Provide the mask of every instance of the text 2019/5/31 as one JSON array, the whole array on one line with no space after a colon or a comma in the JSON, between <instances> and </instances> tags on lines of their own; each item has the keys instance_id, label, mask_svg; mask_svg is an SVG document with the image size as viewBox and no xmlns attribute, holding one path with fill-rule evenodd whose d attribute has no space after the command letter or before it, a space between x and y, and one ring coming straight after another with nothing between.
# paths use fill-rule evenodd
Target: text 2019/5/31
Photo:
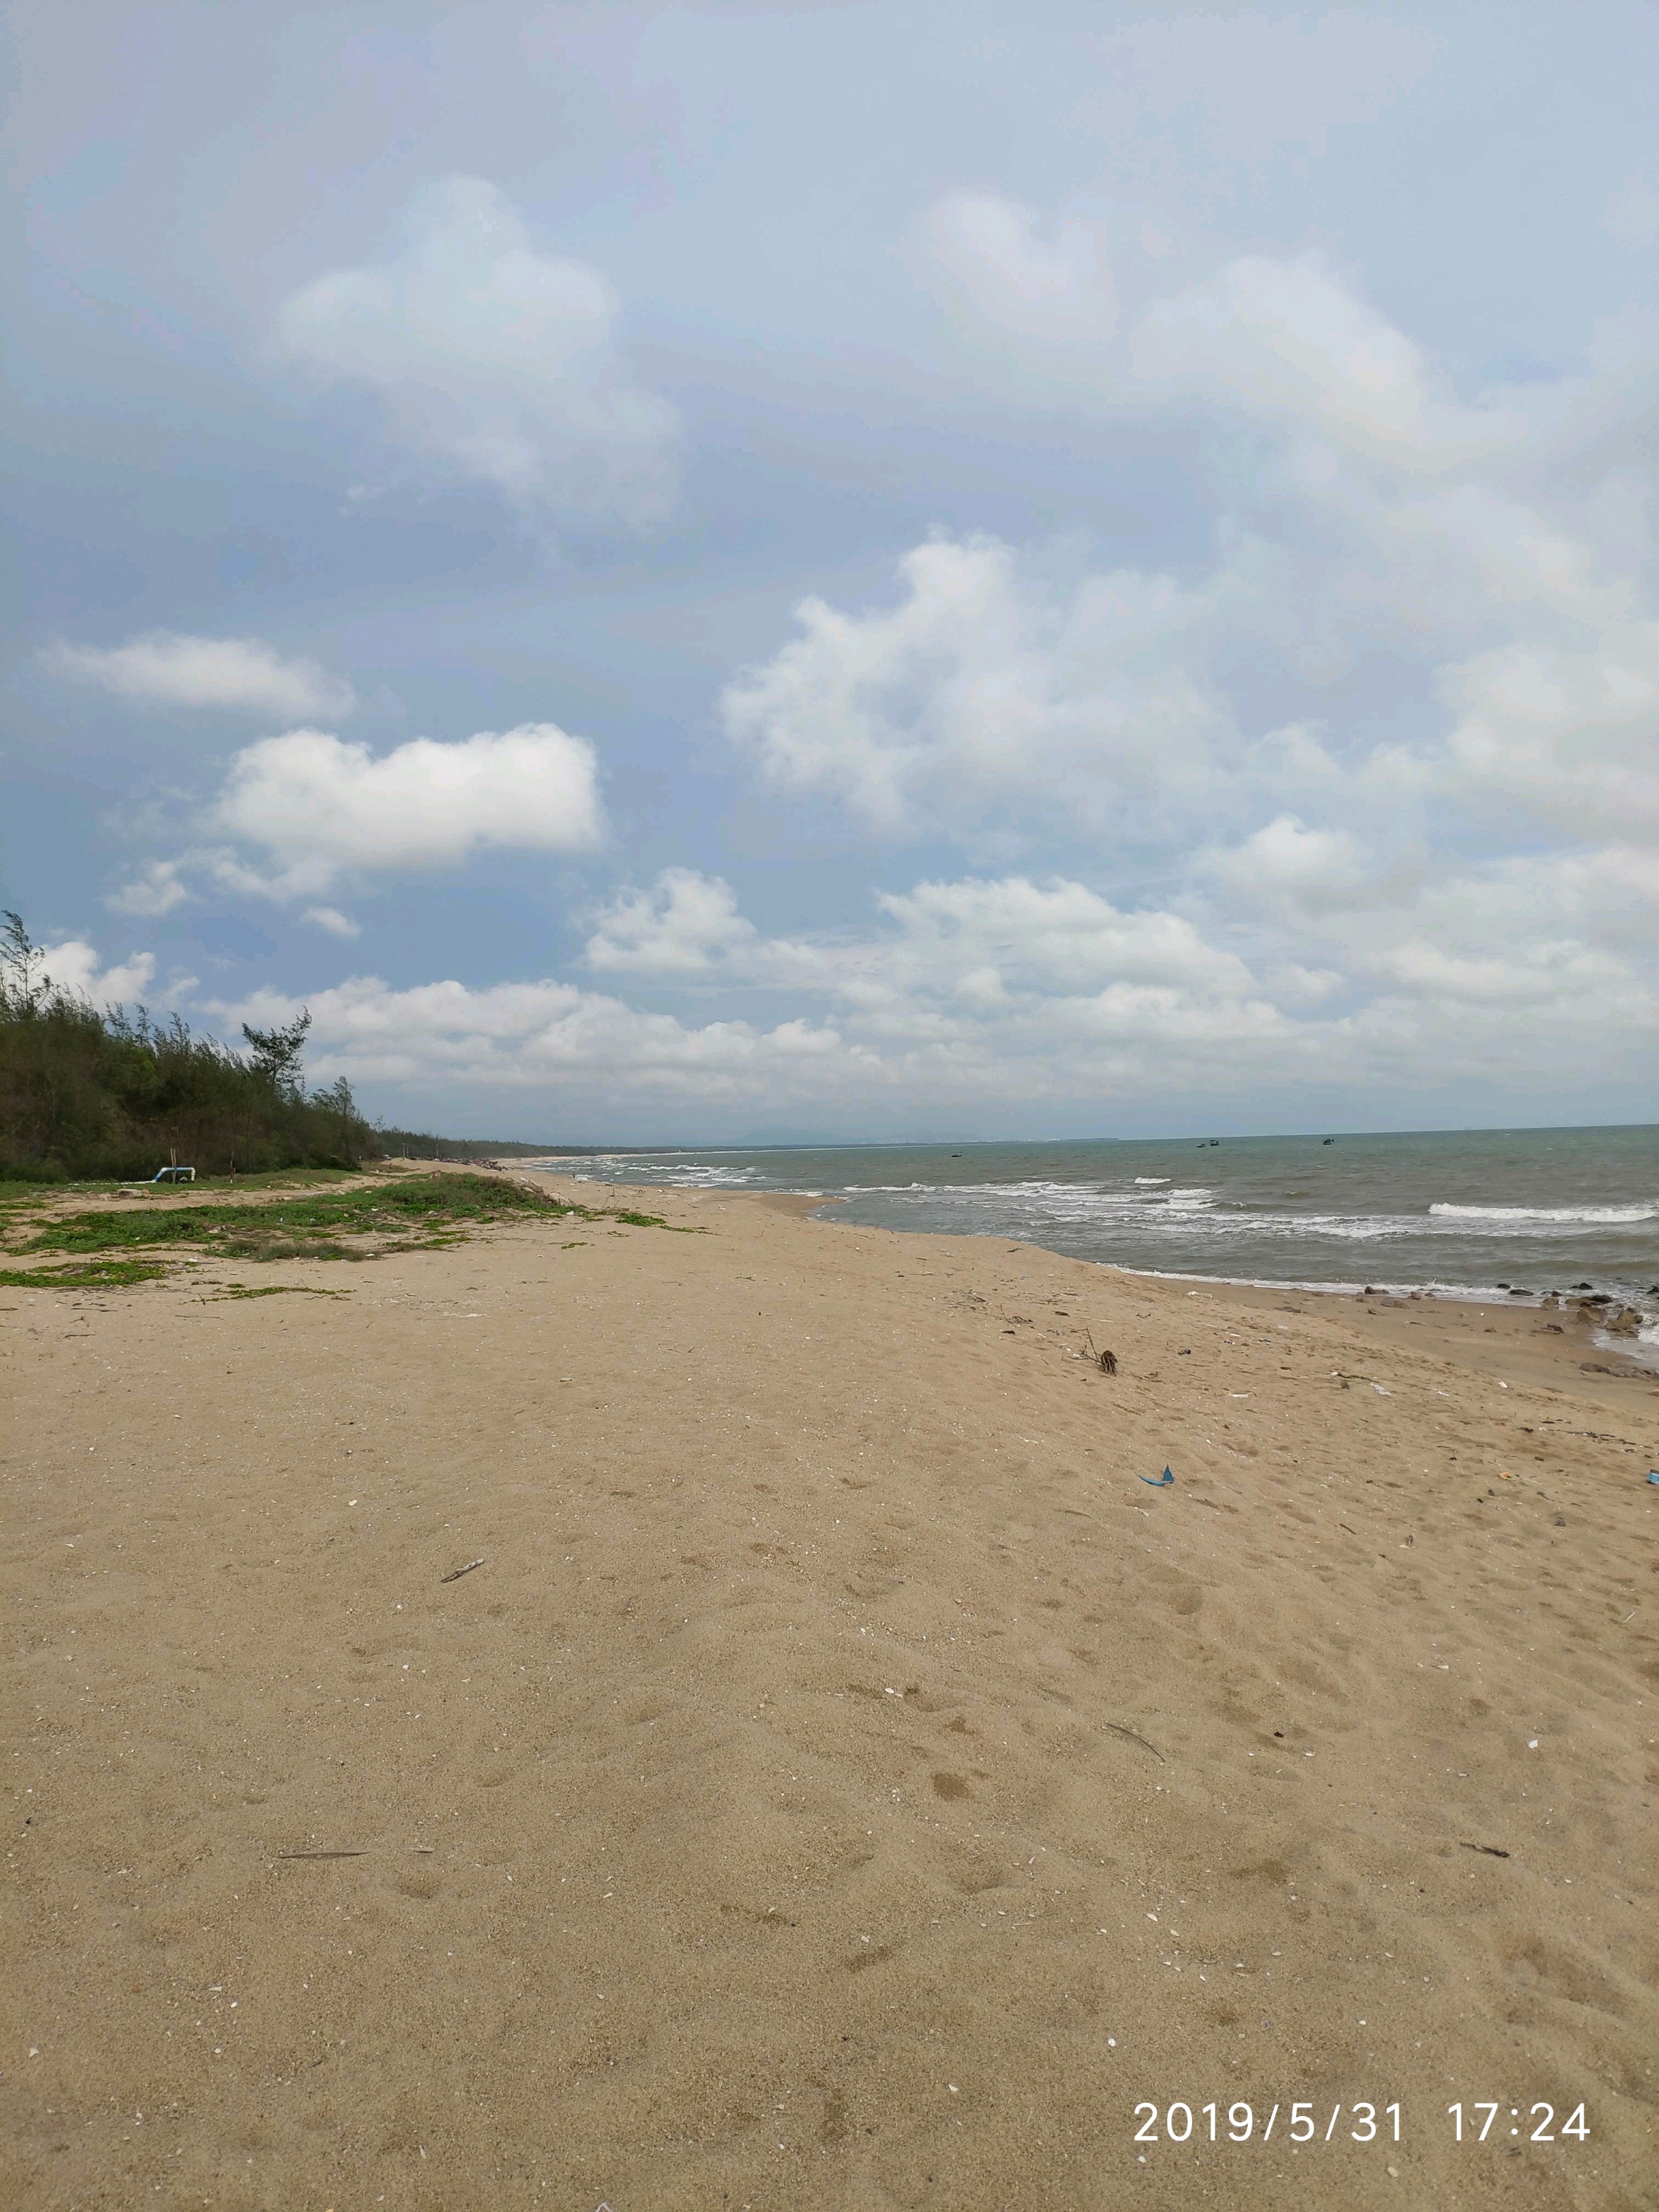
<instances>
[{"instance_id":1,"label":"text 2019/5/31","mask_svg":"<svg viewBox=\"0 0 1659 2212\"><path fill-rule=\"evenodd\" d=\"M1140 2123L1133 2139L1138 2143L1183 2142L1192 2139L1241 2143L1273 2141L1276 2129L1295 2143L1351 2139L1358 2144L1378 2141L1398 2143L1401 2138L1401 2105L1395 2101L1379 2108L1368 2102L1334 2105L1328 2114L1311 2102L1274 2103L1263 2121L1251 2104L1240 2101L1224 2106L1211 2101L1196 2108L1179 2100L1164 2108L1149 2101L1135 2105L1134 2116ZM1339 2137L1338 2128L1346 2117L1347 2123Z\"/></svg>"}]
</instances>

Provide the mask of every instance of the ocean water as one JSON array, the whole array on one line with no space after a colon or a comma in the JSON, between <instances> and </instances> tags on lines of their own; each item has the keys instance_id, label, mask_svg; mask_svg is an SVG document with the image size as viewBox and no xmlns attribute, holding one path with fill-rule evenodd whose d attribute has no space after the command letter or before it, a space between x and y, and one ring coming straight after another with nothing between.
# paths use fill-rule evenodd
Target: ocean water
<instances>
[{"instance_id":1,"label":"ocean water","mask_svg":"<svg viewBox=\"0 0 1659 2212\"><path fill-rule=\"evenodd\" d=\"M1644 1310L1643 1352L1659 1359L1659 1127L1616 1127L1318 1136L729 1150L622 1153L579 1163L579 1177L659 1187L815 1193L838 1200L832 1218L910 1231L1007 1237L1137 1272L1332 1291L1415 1289L1448 1297L1541 1296L1587 1285Z\"/></svg>"}]
</instances>

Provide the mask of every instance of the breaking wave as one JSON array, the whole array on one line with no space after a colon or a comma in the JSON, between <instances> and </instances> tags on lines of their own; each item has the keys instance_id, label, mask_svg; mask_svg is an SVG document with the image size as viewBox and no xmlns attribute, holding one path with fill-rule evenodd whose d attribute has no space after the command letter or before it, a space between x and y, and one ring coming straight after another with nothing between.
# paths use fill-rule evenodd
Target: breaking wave
<instances>
[{"instance_id":1,"label":"breaking wave","mask_svg":"<svg viewBox=\"0 0 1659 2212\"><path fill-rule=\"evenodd\" d=\"M1659 1218L1659 1201L1639 1201L1621 1206L1588 1206L1569 1207L1486 1206L1441 1202L1431 1204L1428 1209L1430 1216L1469 1223L1486 1222L1505 1225L1617 1226L1635 1224Z\"/></svg>"}]
</instances>

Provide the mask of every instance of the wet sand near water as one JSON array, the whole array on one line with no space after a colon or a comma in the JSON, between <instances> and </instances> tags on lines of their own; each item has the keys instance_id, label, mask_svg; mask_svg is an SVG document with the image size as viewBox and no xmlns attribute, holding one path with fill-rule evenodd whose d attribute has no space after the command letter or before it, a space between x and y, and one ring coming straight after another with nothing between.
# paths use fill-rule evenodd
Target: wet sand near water
<instances>
[{"instance_id":1,"label":"wet sand near water","mask_svg":"<svg viewBox=\"0 0 1659 2212\"><path fill-rule=\"evenodd\" d=\"M543 1220L362 1266L209 1264L128 1291L0 1291L8 1672L9 1969L0 1996L1 2203L40 2207L742 2208L1291 2207L1641 2208L1653 2203L1659 2032L1659 1557L1654 1385L1570 1371L1528 1312L1486 1322L1146 1281L1021 1246L845 1228L750 1198L628 1192L692 1234ZM1499 2102L1486 2143L1452 2141L1451 2103ZM1249 2102L1251 2141L1226 2141L1229 2107ZM1315 2140L1292 2142L1291 2105L1312 2106ZM1169 2142L1170 2106L1192 2108L1193 2138ZM224 1297L232 1276L286 1295ZM1589 2141L1559 2133L1582 2101Z\"/></svg>"},{"instance_id":2,"label":"wet sand near water","mask_svg":"<svg viewBox=\"0 0 1659 2212\"><path fill-rule=\"evenodd\" d=\"M1231 1287L1217 1294L1259 1310L1323 1313L1364 1340L1394 1346L1431 1349L1436 1356L1505 1382L1536 1383L1608 1409L1620 1410L1650 1431L1659 1391L1659 1371L1618 1344L1598 1344L1596 1323L1585 1313L1571 1309L1459 1299L1353 1295Z\"/></svg>"}]
</instances>

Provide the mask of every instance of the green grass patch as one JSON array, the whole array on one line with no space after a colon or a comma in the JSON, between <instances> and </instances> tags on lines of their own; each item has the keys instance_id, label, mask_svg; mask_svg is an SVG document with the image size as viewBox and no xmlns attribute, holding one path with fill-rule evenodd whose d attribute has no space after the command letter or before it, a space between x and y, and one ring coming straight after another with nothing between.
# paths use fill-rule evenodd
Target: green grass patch
<instances>
[{"instance_id":1,"label":"green grass patch","mask_svg":"<svg viewBox=\"0 0 1659 2212\"><path fill-rule=\"evenodd\" d=\"M663 1218L629 1209L591 1210L495 1177L463 1175L411 1176L394 1182L341 1177L349 1187L318 1189L258 1205L191 1205L76 1212L52 1220L20 1249L87 1254L157 1245L189 1245L199 1250L260 1261L283 1259L362 1259L396 1250L443 1249L462 1241L476 1227L507 1219L613 1220L631 1227L669 1228ZM345 1237L374 1239L368 1249L343 1243Z\"/></svg>"},{"instance_id":2,"label":"green grass patch","mask_svg":"<svg viewBox=\"0 0 1659 2212\"><path fill-rule=\"evenodd\" d=\"M313 1167L293 1168L234 1175L199 1175L192 1185L122 1184L120 1188L141 1188L148 1195L153 1188L157 1196L180 1190L227 1192L310 1191L320 1186L363 1186L372 1180L364 1170Z\"/></svg>"},{"instance_id":3,"label":"green grass patch","mask_svg":"<svg viewBox=\"0 0 1659 2212\"><path fill-rule=\"evenodd\" d=\"M33 1269L0 1269L0 1286L16 1288L105 1288L121 1287L162 1278L167 1271L161 1263L133 1260L105 1260Z\"/></svg>"}]
</instances>

